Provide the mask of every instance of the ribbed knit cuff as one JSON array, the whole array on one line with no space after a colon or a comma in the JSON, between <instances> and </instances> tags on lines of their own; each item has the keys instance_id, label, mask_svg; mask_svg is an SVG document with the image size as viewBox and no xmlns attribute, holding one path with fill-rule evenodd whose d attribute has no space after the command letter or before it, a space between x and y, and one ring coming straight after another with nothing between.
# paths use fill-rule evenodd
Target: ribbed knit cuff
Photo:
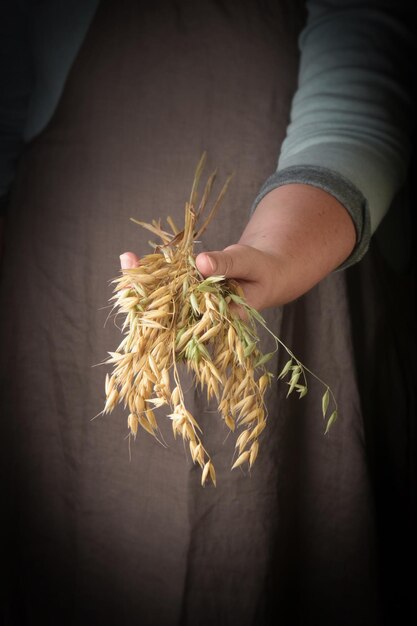
<instances>
[{"instance_id":1,"label":"ribbed knit cuff","mask_svg":"<svg viewBox=\"0 0 417 626\"><path fill-rule=\"evenodd\" d=\"M333 170L318 166L301 165L299 166L292 166L276 172L265 181L251 208L251 214L263 197L275 188L288 184L308 184L326 191L338 200L348 211L354 223L356 232L356 244L351 254L335 271L343 270L359 261L365 254L368 249L371 237L371 229L370 216L366 198L351 182Z\"/></svg>"}]
</instances>

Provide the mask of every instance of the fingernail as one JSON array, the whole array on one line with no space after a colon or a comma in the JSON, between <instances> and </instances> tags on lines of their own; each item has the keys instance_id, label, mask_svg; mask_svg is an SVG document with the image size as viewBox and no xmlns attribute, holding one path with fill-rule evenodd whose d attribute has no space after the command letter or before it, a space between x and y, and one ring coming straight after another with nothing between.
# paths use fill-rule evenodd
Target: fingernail
<instances>
[{"instance_id":1,"label":"fingernail","mask_svg":"<svg viewBox=\"0 0 417 626\"><path fill-rule=\"evenodd\" d=\"M207 258L209 262L209 264L211 268L211 272L215 272L217 268L217 261L213 258L211 256L207 255Z\"/></svg>"}]
</instances>

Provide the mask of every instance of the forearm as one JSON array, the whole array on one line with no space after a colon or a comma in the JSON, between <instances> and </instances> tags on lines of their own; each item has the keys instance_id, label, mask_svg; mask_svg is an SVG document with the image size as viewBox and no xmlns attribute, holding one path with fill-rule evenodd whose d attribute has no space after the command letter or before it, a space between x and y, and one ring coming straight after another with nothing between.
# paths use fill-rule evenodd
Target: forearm
<instances>
[{"instance_id":1,"label":"forearm","mask_svg":"<svg viewBox=\"0 0 417 626\"><path fill-rule=\"evenodd\" d=\"M345 261L353 250L356 240L355 226L344 206L328 193L320 189L302 184L292 184L273 189L261 200L238 243L252 247L270 255L275 261L276 274L271 284L270 301L267 306L289 302L306 292Z\"/></svg>"}]
</instances>

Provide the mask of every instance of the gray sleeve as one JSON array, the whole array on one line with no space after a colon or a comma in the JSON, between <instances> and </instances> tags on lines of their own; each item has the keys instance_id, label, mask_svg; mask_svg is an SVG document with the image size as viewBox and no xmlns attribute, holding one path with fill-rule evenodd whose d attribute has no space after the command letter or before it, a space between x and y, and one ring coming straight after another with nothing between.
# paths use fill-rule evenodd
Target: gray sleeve
<instances>
[{"instance_id":1,"label":"gray sleeve","mask_svg":"<svg viewBox=\"0 0 417 626\"><path fill-rule=\"evenodd\" d=\"M307 2L309 12L306 26L300 36L301 55L298 88L293 98L290 123L282 147L277 170L265 183L255 201L254 207L267 192L280 185L292 183L306 183L324 189L338 199L349 212L355 224L357 240L353 253L339 269L343 269L361 259L368 247L369 241L405 179L409 159L412 118L412 90L411 86L413 42L411 24L411 14L407 15L406 2L351 2L347 0L319 1Z\"/></svg>"}]
</instances>

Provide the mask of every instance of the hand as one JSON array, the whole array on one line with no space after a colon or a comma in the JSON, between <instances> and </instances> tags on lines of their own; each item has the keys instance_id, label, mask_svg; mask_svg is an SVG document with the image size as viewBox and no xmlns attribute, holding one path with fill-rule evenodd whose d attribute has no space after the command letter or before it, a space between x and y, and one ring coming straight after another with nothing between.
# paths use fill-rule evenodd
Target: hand
<instances>
[{"instance_id":1,"label":"hand","mask_svg":"<svg viewBox=\"0 0 417 626\"><path fill-rule=\"evenodd\" d=\"M282 267L274 255L255 246L239 243L227 247L222 251L218 251L199 254L196 259L197 267L203 276L220 275L236 279L242 287L248 304L259 311L275 303L276 283L282 283L281 273Z\"/></svg>"},{"instance_id":2,"label":"hand","mask_svg":"<svg viewBox=\"0 0 417 626\"><path fill-rule=\"evenodd\" d=\"M204 276L220 274L237 279L243 288L248 303L258 310L287 303L306 292L347 259L354 247L356 240L355 226L347 210L333 196L322 190L305 184L289 184L273 190L264 197L257 207L238 243L218 252L201 253L197 256L196 263L199 270Z\"/></svg>"},{"instance_id":3,"label":"hand","mask_svg":"<svg viewBox=\"0 0 417 626\"><path fill-rule=\"evenodd\" d=\"M355 245L356 237L354 224L346 209L332 196L323 190L304 184L290 184L275 189L266 195L259 204L237 244L231 245L223 250L200 253L196 259L197 266L203 276L222 275L239 280L248 303L259 311L268 307L282 305L295 299L306 292L341 264L349 256ZM133 252L127 252L120 256L122 269L135 267L140 260Z\"/></svg>"}]
</instances>

